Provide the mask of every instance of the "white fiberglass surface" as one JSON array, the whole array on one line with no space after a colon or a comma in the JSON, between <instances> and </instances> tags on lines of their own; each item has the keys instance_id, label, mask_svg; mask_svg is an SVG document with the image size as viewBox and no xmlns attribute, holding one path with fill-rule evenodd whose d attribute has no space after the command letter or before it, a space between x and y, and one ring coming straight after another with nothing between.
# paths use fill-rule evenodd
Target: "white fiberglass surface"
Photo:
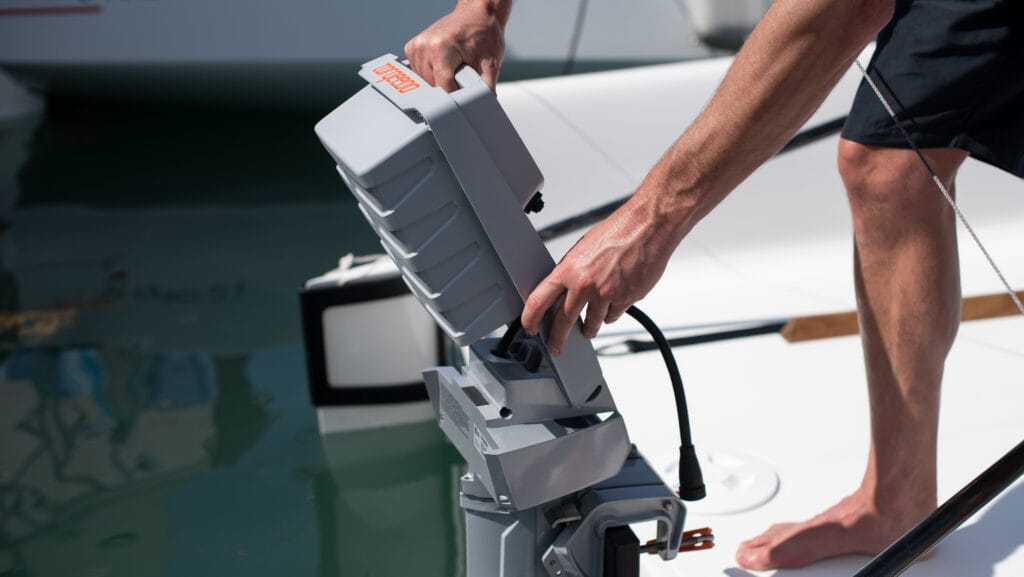
<instances>
[{"instance_id":1,"label":"white fiberglass surface","mask_svg":"<svg viewBox=\"0 0 1024 577\"><path fill-rule=\"evenodd\" d=\"M755 456L767 463L779 478L778 494L763 506L729 515L701 515L696 505L686 528L713 527L717 546L711 551L685 554L669 564L652 557L644 562L645 575L747 575L732 561L737 545L777 522L807 519L855 489L867 455L868 408L858 338L844 337L790 345L776 334L731 341L683 348L676 351L686 387L695 443L700 453L732 452ZM1018 378L1024 366L1024 351L1019 344L1024 319L1010 318L965 323L947 364L940 429L939 480L940 501L952 495L1020 440L1024 431L1020 412L1024 397ZM911 570L908 575L1018 575L1024 568L1024 556L1017 551L1024 542L1024 488L1013 488L951 536L932 559ZM601 363L633 440L659 469L674 457L677 435L667 376L656 351L632 356L605 358ZM851 575L869 559L855 556L822 563L801 571L779 571L777 575ZM656 318L670 315L652 302L647 312ZM709 484L709 500L715 500L714 486Z\"/></svg>"},{"instance_id":2,"label":"white fiberglass surface","mask_svg":"<svg viewBox=\"0 0 1024 577\"><path fill-rule=\"evenodd\" d=\"M711 525L717 537L715 550L685 554L669 564L650 557L643 565L645 575L748 575L732 559L738 544L774 523L806 519L830 506L856 488L865 463L868 444L868 407L859 340L854 336L791 344L774 334L675 349L686 387L695 443L700 453L741 453L765 461L779 478L778 494L762 506L733 514L701 515L697 505L687 522L688 529ZM796 315L846 311L853 305L849 238L825 238L802 245L749 247L742 251L680 250L659 286L639 305L663 327L684 327L713 322L786 318ZM1024 437L1024 393L1019 376L1024 369L1024 318L1010 317L964 323L946 366L940 427L939 501L951 496ZM1024 489L1018 483L946 540L933 558L911 569L906 575L1018 575L1024 568ZM657 352L602 359L605 375L635 441L660 469L674 456L677 435L668 379ZM1024 281L1020 237L1021 225L982 217L977 229L1015 287ZM961 235L961 257L965 296L998 292L1000 285L975 247ZM828 576L851 575L869 559L855 556L824 562L800 571L779 571L773 575ZM633 327L626 321L608 328L598 344L608 344Z\"/></svg>"}]
</instances>

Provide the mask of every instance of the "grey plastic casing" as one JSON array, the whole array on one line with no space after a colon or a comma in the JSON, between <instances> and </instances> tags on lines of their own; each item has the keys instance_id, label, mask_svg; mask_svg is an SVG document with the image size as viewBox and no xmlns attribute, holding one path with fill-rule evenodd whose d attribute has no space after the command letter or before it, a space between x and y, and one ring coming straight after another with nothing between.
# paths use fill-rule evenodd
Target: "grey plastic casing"
<instances>
[{"instance_id":1,"label":"grey plastic casing","mask_svg":"<svg viewBox=\"0 0 1024 577\"><path fill-rule=\"evenodd\" d=\"M359 74L370 84L319 122L315 129L359 203L360 208L412 292L452 340L473 352L466 368L440 367L424 370L424 379L441 427L477 475L493 501L506 510L523 510L569 494L616 475L629 453L628 434L601 373L596 354L576 323L559 357L548 356L543 343L528 342L536 367L511 357L500 358L490 353L494 343L480 339L519 316L527 296L554 267L554 262L523 210L543 182L541 173L488 86L467 66L455 74L460 89L450 94L428 85L392 54L365 63Z\"/></svg>"},{"instance_id":2,"label":"grey plastic casing","mask_svg":"<svg viewBox=\"0 0 1024 577\"><path fill-rule=\"evenodd\" d=\"M544 181L539 170L495 100L486 85L466 67L457 74L463 88L450 95L421 81L392 54L365 64L359 74L371 84L317 124L315 131L337 162L340 172L358 200L360 207L412 290L447 334L459 345L469 345L515 317L522 309L521 297L549 271L551 259L542 245L509 247L503 240L519 237L528 225L522 209Z\"/></svg>"},{"instance_id":3,"label":"grey plastic casing","mask_svg":"<svg viewBox=\"0 0 1024 577\"><path fill-rule=\"evenodd\" d=\"M364 64L359 73L370 84L325 117L315 127L316 133L337 164L339 172L358 200L360 210L380 237L385 251L395 260L407 285L449 337L459 345L468 346L520 315L528 295L554 267L554 261L522 210L543 183L542 174L488 86L469 66L455 74L461 89L452 93L430 86L390 53ZM550 360L567 407L611 405L595 353L576 323L559 357ZM595 398L599 386L606 391Z\"/></svg>"},{"instance_id":4,"label":"grey plastic casing","mask_svg":"<svg viewBox=\"0 0 1024 577\"><path fill-rule=\"evenodd\" d=\"M638 453L632 452L625 425L604 382L594 350L576 322L560 357L549 357L542 339L517 339L505 354L496 351L497 338L482 338L519 315L528 295L555 265L523 211L542 183L540 171L486 84L468 67L455 74L460 89L450 94L427 85L393 55L387 55L365 64L360 73L370 84L320 122L315 129L359 203L360 208L413 293L452 340L471 349L465 367L440 366L424 370L424 380L441 428L466 460L470 471L462 480L460 504L467 514L467 576L594 577L605 574L602 543L607 529L647 520L658 521L658 554L673 559L680 542L686 509Z\"/></svg>"}]
</instances>

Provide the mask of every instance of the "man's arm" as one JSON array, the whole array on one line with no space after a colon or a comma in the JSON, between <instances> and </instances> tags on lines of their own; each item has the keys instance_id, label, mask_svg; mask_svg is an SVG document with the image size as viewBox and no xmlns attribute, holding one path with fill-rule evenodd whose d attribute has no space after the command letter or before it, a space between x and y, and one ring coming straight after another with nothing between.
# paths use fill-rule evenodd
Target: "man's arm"
<instances>
[{"instance_id":1,"label":"man's arm","mask_svg":"<svg viewBox=\"0 0 1024 577\"><path fill-rule=\"evenodd\" d=\"M432 85L440 87L450 92L459 89L454 79L455 70L464 63L476 70L493 91L495 87L504 53L504 29L510 14L512 0L458 0L455 9L408 42L405 47L405 53L413 70Z\"/></svg>"},{"instance_id":2,"label":"man's arm","mask_svg":"<svg viewBox=\"0 0 1024 577\"><path fill-rule=\"evenodd\" d=\"M558 355L570 330L586 305L585 336L594 337L603 322L615 322L631 304L645 296L664 272L669 257L688 232L727 195L786 142L813 113L863 49L892 17L894 0L777 0L750 36L706 109L657 163L628 202L585 235L529 297L521 319L526 330L536 334L545 311L556 306L548 341L549 350Z\"/></svg>"}]
</instances>

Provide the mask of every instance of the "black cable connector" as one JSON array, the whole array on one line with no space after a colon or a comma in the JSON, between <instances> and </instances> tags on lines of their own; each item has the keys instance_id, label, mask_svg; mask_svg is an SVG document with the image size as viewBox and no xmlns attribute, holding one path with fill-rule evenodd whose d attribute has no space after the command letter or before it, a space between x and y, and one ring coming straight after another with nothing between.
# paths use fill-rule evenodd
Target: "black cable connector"
<instances>
[{"instance_id":1,"label":"black cable connector","mask_svg":"<svg viewBox=\"0 0 1024 577\"><path fill-rule=\"evenodd\" d=\"M495 348L491 352L496 356L502 358L508 358L510 348L516 337L522 329L521 318L517 316L508 325L506 331Z\"/></svg>"},{"instance_id":2,"label":"black cable connector","mask_svg":"<svg viewBox=\"0 0 1024 577\"><path fill-rule=\"evenodd\" d=\"M694 446L692 444L685 446L680 445L679 452L680 457L679 462L679 495L682 500L687 501L696 501L702 499L706 496L706 488L703 481L702 474L695 451Z\"/></svg>"}]
</instances>

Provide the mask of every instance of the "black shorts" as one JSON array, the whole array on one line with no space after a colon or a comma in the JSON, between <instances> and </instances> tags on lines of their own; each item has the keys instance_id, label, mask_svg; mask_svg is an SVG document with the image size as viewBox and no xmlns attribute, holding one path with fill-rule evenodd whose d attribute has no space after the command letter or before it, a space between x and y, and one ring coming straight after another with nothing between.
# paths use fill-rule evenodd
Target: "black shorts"
<instances>
[{"instance_id":1,"label":"black shorts","mask_svg":"<svg viewBox=\"0 0 1024 577\"><path fill-rule=\"evenodd\" d=\"M869 73L891 104L904 127L920 148L960 148L979 159L1024 178L1024 0L897 0L894 18L879 34L876 50L868 67ZM865 144L904 148L909 146L870 87L862 81L843 131L844 138Z\"/></svg>"}]
</instances>

